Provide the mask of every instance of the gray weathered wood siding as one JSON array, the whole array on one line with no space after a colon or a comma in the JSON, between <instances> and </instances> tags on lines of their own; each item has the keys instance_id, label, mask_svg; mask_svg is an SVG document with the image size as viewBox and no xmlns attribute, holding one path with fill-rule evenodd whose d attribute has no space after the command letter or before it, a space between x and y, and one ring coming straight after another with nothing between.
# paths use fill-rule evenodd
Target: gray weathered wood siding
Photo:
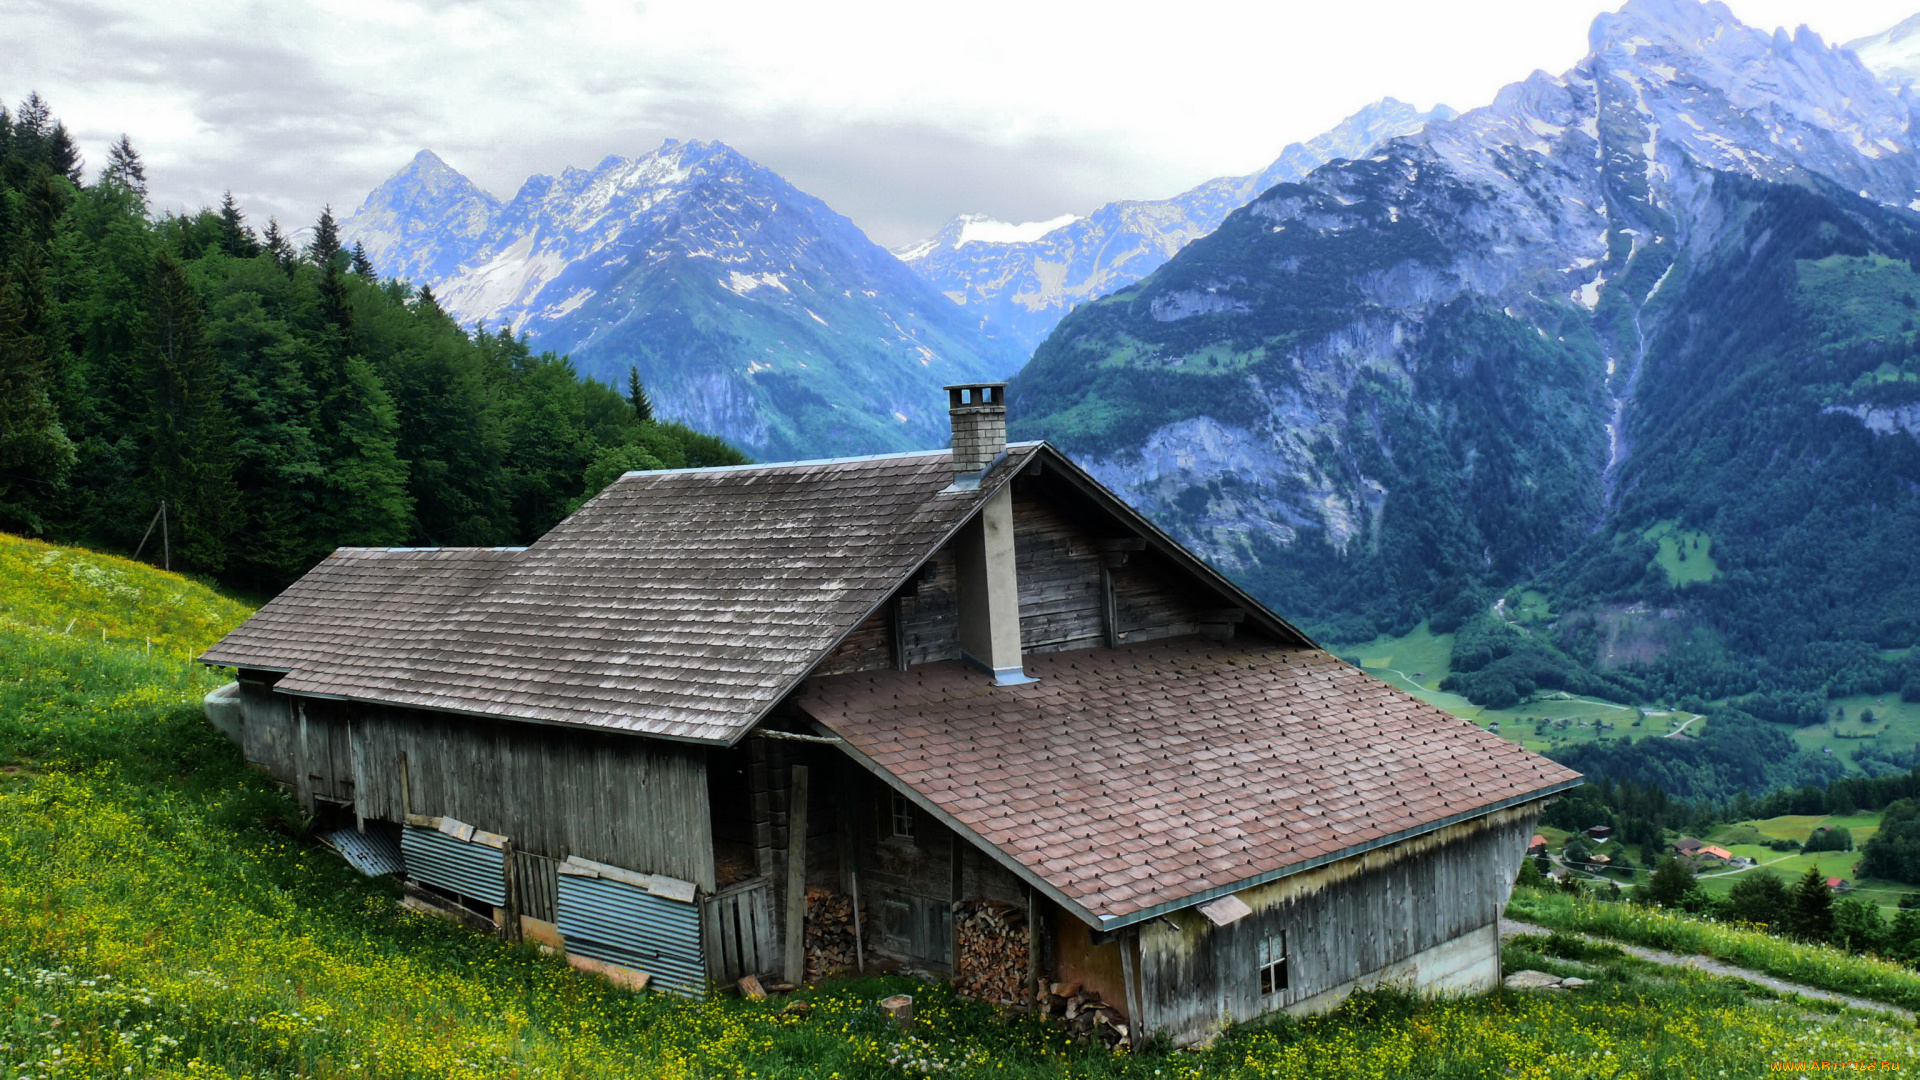
<instances>
[{"instance_id":1,"label":"gray weathered wood siding","mask_svg":"<svg viewBox=\"0 0 1920 1080\"><path fill-rule=\"evenodd\" d=\"M245 760L266 770L278 780L293 785L294 712L292 700L271 690L273 675L243 669L239 674L242 716L242 746Z\"/></svg>"},{"instance_id":2,"label":"gray weathered wood siding","mask_svg":"<svg viewBox=\"0 0 1920 1080\"><path fill-rule=\"evenodd\" d=\"M262 763L295 786L311 810L315 799L333 800L366 818L403 822L407 813L451 817L509 837L516 849L552 857L574 855L646 873L664 874L714 889L714 868L705 749L658 740L317 699L293 699L293 738L286 757ZM265 717L288 704L282 695L247 702Z\"/></svg>"},{"instance_id":3,"label":"gray weathered wood siding","mask_svg":"<svg viewBox=\"0 0 1920 1080\"><path fill-rule=\"evenodd\" d=\"M1090 528L1051 503L1031 493L1015 495L1013 506L1022 649L1029 652L1052 652L1101 646L1106 640L1101 540ZM908 665L960 658L954 553L945 547L930 559L920 579L897 597L898 616L888 604L864 621L814 671L820 675L886 668L893 663L893 618L900 620L900 639ZM1198 633L1209 603L1183 584L1187 575L1151 552L1129 552L1126 564L1112 572L1117 628L1122 642Z\"/></svg>"},{"instance_id":4,"label":"gray weathered wood siding","mask_svg":"<svg viewBox=\"0 0 1920 1080\"><path fill-rule=\"evenodd\" d=\"M1132 553L1125 565L1112 571L1119 642L1124 643L1198 633L1207 607L1201 597L1181 584L1184 577L1160 555L1150 550Z\"/></svg>"},{"instance_id":5,"label":"gray weathered wood siding","mask_svg":"<svg viewBox=\"0 0 1920 1080\"><path fill-rule=\"evenodd\" d=\"M1105 634L1101 578L1102 556L1096 536L1045 501L1016 494L1013 503L1022 649L1033 652L1061 651L1105 644Z\"/></svg>"},{"instance_id":6,"label":"gray weathered wood siding","mask_svg":"<svg viewBox=\"0 0 1920 1080\"><path fill-rule=\"evenodd\" d=\"M1192 908L1143 924L1137 932L1140 1020L1149 1031L1170 1033L1182 1041L1203 1035L1223 1019L1236 1023L1307 1000L1491 924L1504 906L1540 810L1537 803L1458 826L1239 893L1255 912L1225 927L1216 927ZM1289 983L1282 993L1262 995L1259 974L1261 946L1285 933Z\"/></svg>"}]
</instances>

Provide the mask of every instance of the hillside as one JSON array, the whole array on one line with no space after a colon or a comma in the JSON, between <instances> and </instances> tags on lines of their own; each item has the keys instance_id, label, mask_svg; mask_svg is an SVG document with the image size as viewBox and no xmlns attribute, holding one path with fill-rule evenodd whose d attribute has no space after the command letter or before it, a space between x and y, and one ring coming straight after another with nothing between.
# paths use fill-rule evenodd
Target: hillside
<instances>
[{"instance_id":1,"label":"hillside","mask_svg":"<svg viewBox=\"0 0 1920 1080\"><path fill-rule=\"evenodd\" d=\"M1271 602L1335 642L1404 635L1426 618L1442 633L1477 619L1495 645L1454 668L1458 690L1479 704L1509 704L1541 688L1643 700L1763 695L1749 704L1766 719L1798 718L1801 698L1897 688L1904 670L1879 651L1914 644L1920 571L1910 556L1920 498L1920 446L1907 416L1920 396L1909 279L1920 227L1907 205L1920 189L1907 103L1854 56L1811 35L1768 35L1740 25L1723 5L1692 0L1636 0L1593 24L1590 56L1571 70L1506 87L1492 104L1270 190L1139 284L1071 314L1009 391L1018 434L1051 438ZM1511 629L1493 611L1533 586L1550 615L1535 628Z\"/></svg>"},{"instance_id":2,"label":"hillside","mask_svg":"<svg viewBox=\"0 0 1920 1080\"><path fill-rule=\"evenodd\" d=\"M844 981L755 1004L728 995L705 1003L620 991L530 947L509 946L399 909L393 884L363 878L307 839L291 800L243 765L234 749L200 717L195 699L219 678L182 662L247 610L196 582L112 558L0 536L8 589L0 605L0 991L13 1004L0 1058L10 1075L193 1077L220 1075L472 1077L708 1077L895 1076L1156 1078L1459 1075L1559 1076L1598 1060L1633 1075L1680 1076L1706 1052L1736 1074L1757 1074L1771 1060L1823 1057L1908 1059L1920 1048L1912 1031L1868 1014L1779 999L1746 986L1604 956L1580 969L1593 981L1579 993L1513 992L1439 1002L1388 993L1358 995L1331 1016L1233 1031L1202 1052L1109 1054L938 987L897 978ZM893 1029L873 1002L901 990L914 994L920 1022L910 1036ZM1508 966L1564 966L1551 943L1527 938L1509 947ZM166 625L150 656L143 638Z\"/></svg>"},{"instance_id":3,"label":"hillside","mask_svg":"<svg viewBox=\"0 0 1920 1080\"><path fill-rule=\"evenodd\" d=\"M499 203L426 150L374 191L341 229L346 240L363 244L378 271L429 287L461 324L507 325L542 349L567 355L584 375L619 384L636 366L663 415L719 435L764 460L800 459L925 448L945 442L944 384L1008 376L1026 353L982 330L845 218L771 171L722 144L670 141L640 158L609 157L594 167L529 178L511 200Z\"/></svg>"}]
</instances>

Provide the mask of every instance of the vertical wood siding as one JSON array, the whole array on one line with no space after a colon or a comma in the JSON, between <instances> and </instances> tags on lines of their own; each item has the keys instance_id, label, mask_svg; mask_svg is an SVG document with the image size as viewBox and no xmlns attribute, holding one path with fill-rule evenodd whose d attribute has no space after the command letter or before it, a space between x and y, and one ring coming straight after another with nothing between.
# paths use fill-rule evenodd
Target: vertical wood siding
<instances>
[{"instance_id":1,"label":"vertical wood siding","mask_svg":"<svg viewBox=\"0 0 1920 1080\"><path fill-rule=\"evenodd\" d=\"M1093 647L1105 643L1101 573L1102 557L1097 538L1085 527L1040 499L1016 495L1013 506L1023 649L1036 653Z\"/></svg>"},{"instance_id":2,"label":"vertical wood siding","mask_svg":"<svg viewBox=\"0 0 1920 1080\"><path fill-rule=\"evenodd\" d=\"M1534 805L1482 819L1239 894L1255 912L1225 927L1215 927L1192 908L1143 925L1138 932L1144 1027L1184 1040L1202 1036L1223 1019L1237 1023L1318 995L1489 925L1504 906L1541 807ZM1285 932L1289 986L1281 993L1262 995L1258 971L1262 945Z\"/></svg>"},{"instance_id":3,"label":"vertical wood siding","mask_svg":"<svg viewBox=\"0 0 1920 1080\"><path fill-rule=\"evenodd\" d=\"M690 881L711 892L715 884L705 749L649 739L305 698L306 760L289 762L309 777L314 795L350 804L365 818L404 822L406 813L451 817L509 837L517 850L556 858L566 854ZM406 764L405 804L400 770ZM355 786L356 761L363 774Z\"/></svg>"}]
</instances>

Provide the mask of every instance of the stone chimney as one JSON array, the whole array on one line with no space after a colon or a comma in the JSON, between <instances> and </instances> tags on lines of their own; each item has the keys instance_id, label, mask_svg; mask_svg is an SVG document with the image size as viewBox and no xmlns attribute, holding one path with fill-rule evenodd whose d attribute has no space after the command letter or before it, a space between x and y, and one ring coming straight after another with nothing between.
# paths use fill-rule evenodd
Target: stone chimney
<instances>
[{"instance_id":1,"label":"stone chimney","mask_svg":"<svg viewBox=\"0 0 1920 1080\"><path fill-rule=\"evenodd\" d=\"M1010 685L1034 681L1024 674L1020 633L1018 586L1010 487L1004 486L982 503L978 512L954 537L953 548L956 557L959 643L964 661L992 675L997 685ZM1006 451L1005 383L981 383L948 386L953 434L954 490L976 489L987 471Z\"/></svg>"},{"instance_id":2,"label":"stone chimney","mask_svg":"<svg viewBox=\"0 0 1920 1080\"><path fill-rule=\"evenodd\" d=\"M1006 448L1006 425L1005 382L952 385L945 387L949 395L952 432L953 468L957 478L969 478L976 481Z\"/></svg>"}]
</instances>

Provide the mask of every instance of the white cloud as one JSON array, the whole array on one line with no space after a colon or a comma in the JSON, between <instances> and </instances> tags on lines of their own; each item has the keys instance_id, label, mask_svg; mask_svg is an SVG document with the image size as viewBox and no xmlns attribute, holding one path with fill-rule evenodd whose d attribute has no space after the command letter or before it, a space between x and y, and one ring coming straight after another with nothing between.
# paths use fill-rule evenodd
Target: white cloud
<instances>
[{"instance_id":1,"label":"white cloud","mask_svg":"<svg viewBox=\"0 0 1920 1080\"><path fill-rule=\"evenodd\" d=\"M915 239L961 210L1026 222L1084 210L1113 197L1162 197L1208 177L1259 169L1287 142L1314 136L1360 105L1383 96L1469 108L1535 68L1562 71L1584 54L1587 23L1610 5L1581 0L1348 0L1341 2L1042 3L1008 0L927 3L572 0L392 0L271 5L241 0L157 5L136 0L0 0L8 57L0 89L10 102L37 88L76 132L92 162L125 130L146 155L157 201L176 207L213 202L230 186L256 216L309 222L323 202L349 211L372 186L426 145L503 197L528 175L649 150L665 137L718 139L735 145L847 214L885 244ZM1913 0L1821 4L1806 0L1735 0L1733 10L1757 26L1809 22L1831 41L1875 32L1911 13Z\"/></svg>"}]
</instances>

